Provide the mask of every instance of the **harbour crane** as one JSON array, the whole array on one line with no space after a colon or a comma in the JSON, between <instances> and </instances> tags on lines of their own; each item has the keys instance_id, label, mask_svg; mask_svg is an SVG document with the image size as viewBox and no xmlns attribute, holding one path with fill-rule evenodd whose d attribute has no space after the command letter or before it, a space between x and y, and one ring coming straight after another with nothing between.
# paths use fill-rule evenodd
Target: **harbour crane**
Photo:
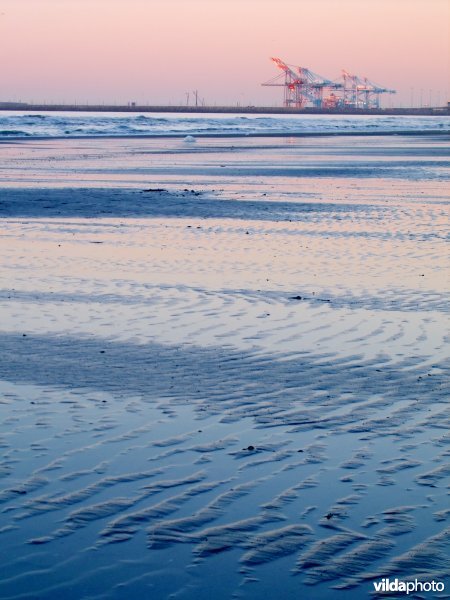
<instances>
[{"instance_id":1,"label":"harbour crane","mask_svg":"<svg viewBox=\"0 0 450 600\"><path fill-rule=\"evenodd\" d=\"M384 93L395 94L395 90L385 88L374 83L366 77L362 78L356 75L352 74L345 70L342 70L343 95L342 102L344 107L368 109L376 109L380 108L380 96Z\"/></svg>"},{"instance_id":2,"label":"harbour crane","mask_svg":"<svg viewBox=\"0 0 450 600\"><path fill-rule=\"evenodd\" d=\"M325 78L313 72L309 68L287 64L279 58L270 58L282 72L261 85L266 86L276 86L284 88L283 97L283 106L301 109L307 106L322 109L344 108L355 109L380 109L380 95L386 93L392 94L396 91L378 85L369 80L343 70L340 78L334 81Z\"/></svg>"},{"instance_id":3,"label":"harbour crane","mask_svg":"<svg viewBox=\"0 0 450 600\"><path fill-rule=\"evenodd\" d=\"M339 89L343 87L341 83L336 83L321 76L304 67L290 65L278 58L270 58L282 72L270 80L262 84L264 86L279 86L284 88L284 98L283 103L285 107L303 108L309 103L318 108L322 107L324 90L327 89Z\"/></svg>"}]
</instances>

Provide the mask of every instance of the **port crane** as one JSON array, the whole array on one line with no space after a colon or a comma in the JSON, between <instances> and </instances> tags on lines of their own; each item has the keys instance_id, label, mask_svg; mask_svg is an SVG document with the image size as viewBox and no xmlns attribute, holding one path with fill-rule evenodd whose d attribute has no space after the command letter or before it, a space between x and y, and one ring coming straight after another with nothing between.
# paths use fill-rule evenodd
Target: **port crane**
<instances>
[{"instance_id":1,"label":"port crane","mask_svg":"<svg viewBox=\"0 0 450 600\"><path fill-rule=\"evenodd\" d=\"M284 88L284 99L283 103L285 107L303 108L309 103L318 108L322 107L324 94L324 90L339 89L343 87L343 83L337 83L322 77L307 68L298 66L289 65L278 58L270 58L282 72L270 80L262 84L264 86L279 86Z\"/></svg>"},{"instance_id":2,"label":"port crane","mask_svg":"<svg viewBox=\"0 0 450 600\"><path fill-rule=\"evenodd\" d=\"M380 109L380 96L385 93L392 94L396 91L378 85L369 80L343 70L340 78L334 81L325 78L304 67L287 64L279 58L270 58L282 72L261 85L266 86L276 86L284 88L283 97L283 106L300 109L310 106L321 109L345 108L354 109Z\"/></svg>"},{"instance_id":3,"label":"port crane","mask_svg":"<svg viewBox=\"0 0 450 600\"><path fill-rule=\"evenodd\" d=\"M368 109L376 109L380 108L380 97L382 93L396 94L395 90L385 88L374 83L366 77L362 78L356 75L352 74L343 69L341 79L343 92L342 103L344 107Z\"/></svg>"}]
</instances>

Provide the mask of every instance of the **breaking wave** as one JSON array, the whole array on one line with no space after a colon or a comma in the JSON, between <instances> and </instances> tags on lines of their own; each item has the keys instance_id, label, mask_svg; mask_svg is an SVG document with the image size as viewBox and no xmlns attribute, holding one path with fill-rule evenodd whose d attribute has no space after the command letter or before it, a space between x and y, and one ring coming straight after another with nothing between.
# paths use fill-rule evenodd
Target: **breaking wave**
<instances>
[{"instance_id":1,"label":"breaking wave","mask_svg":"<svg viewBox=\"0 0 450 600\"><path fill-rule=\"evenodd\" d=\"M0 117L0 137L66 137L129 136L226 135L288 135L330 133L336 134L351 133L422 132L440 130L449 131L448 120L445 116L422 117L418 116L322 115L240 115L215 114L189 115L170 113L160 117L153 114L105 113L75 113L53 112L34 114L23 112L4 112Z\"/></svg>"}]
</instances>

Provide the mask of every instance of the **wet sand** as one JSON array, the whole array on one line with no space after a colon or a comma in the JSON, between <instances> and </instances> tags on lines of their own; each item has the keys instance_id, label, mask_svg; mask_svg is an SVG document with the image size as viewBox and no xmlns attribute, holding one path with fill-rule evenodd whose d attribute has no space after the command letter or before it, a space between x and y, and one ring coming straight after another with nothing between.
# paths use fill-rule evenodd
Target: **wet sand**
<instances>
[{"instance_id":1,"label":"wet sand","mask_svg":"<svg viewBox=\"0 0 450 600\"><path fill-rule=\"evenodd\" d=\"M374 595L373 582L384 577L448 582L448 480L448 264L446 245L448 226L448 144L440 137L200 140L192 145L179 140L69 140L13 142L1 145L0 232L0 445L1 598L165 599L294 598L356 600Z\"/></svg>"}]
</instances>

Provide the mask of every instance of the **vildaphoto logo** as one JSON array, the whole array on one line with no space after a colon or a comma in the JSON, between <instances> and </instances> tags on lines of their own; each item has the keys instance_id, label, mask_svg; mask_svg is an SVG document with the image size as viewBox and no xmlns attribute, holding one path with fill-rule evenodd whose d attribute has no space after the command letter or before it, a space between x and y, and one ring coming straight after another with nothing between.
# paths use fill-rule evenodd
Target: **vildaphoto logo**
<instances>
[{"instance_id":1,"label":"vildaphoto logo","mask_svg":"<svg viewBox=\"0 0 450 600\"><path fill-rule=\"evenodd\" d=\"M388 578L384 578L380 581L373 583L376 592L380 593L399 592L403 592L407 594L415 592L443 592L445 588L444 582L435 582L434 580L430 582L421 582L416 579L413 581L402 581L398 579L391 580Z\"/></svg>"}]
</instances>

